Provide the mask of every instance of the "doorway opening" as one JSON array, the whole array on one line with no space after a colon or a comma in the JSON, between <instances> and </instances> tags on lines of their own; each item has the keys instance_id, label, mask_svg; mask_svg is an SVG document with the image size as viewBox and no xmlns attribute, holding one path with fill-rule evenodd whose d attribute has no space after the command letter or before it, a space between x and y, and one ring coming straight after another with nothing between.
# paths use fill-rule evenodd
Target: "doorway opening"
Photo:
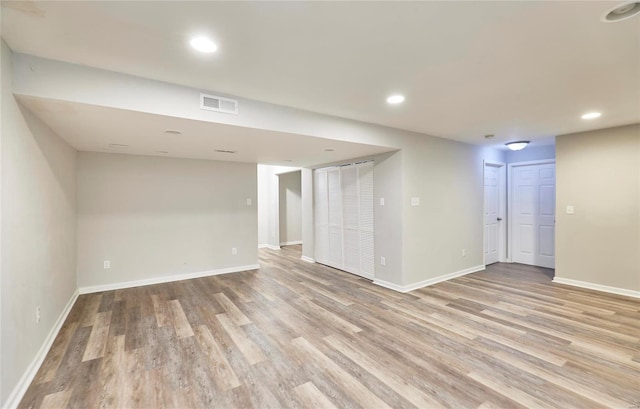
<instances>
[{"instance_id":1,"label":"doorway opening","mask_svg":"<svg viewBox=\"0 0 640 409\"><path fill-rule=\"evenodd\" d=\"M302 245L302 221L301 170L278 174L279 206L279 246Z\"/></svg>"}]
</instances>

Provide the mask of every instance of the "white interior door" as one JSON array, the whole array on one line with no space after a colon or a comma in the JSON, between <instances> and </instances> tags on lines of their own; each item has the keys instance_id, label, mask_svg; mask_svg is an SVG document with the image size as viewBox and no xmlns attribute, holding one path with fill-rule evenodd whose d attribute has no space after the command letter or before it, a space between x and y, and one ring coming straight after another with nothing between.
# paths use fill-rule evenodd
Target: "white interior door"
<instances>
[{"instance_id":1,"label":"white interior door","mask_svg":"<svg viewBox=\"0 0 640 409\"><path fill-rule=\"evenodd\" d=\"M555 163L520 165L512 167L512 242L513 248L511 261L550 268L555 268Z\"/></svg>"},{"instance_id":2,"label":"white interior door","mask_svg":"<svg viewBox=\"0 0 640 409\"><path fill-rule=\"evenodd\" d=\"M373 176L374 168L373 162L367 162L359 165L358 170L359 192L360 254L361 264L360 275L372 279L374 278L374 180Z\"/></svg>"},{"instance_id":3,"label":"white interior door","mask_svg":"<svg viewBox=\"0 0 640 409\"><path fill-rule=\"evenodd\" d=\"M500 214L500 166L486 164L484 170L484 250L485 264L488 265L499 261L500 235L500 229L503 215Z\"/></svg>"},{"instance_id":4,"label":"white interior door","mask_svg":"<svg viewBox=\"0 0 640 409\"><path fill-rule=\"evenodd\" d=\"M374 270L373 167L373 162L322 169L314 170L314 215L316 231L315 236L315 258L317 262L350 272L368 278L373 278Z\"/></svg>"},{"instance_id":5,"label":"white interior door","mask_svg":"<svg viewBox=\"0 0 640 409\"><path fill-rule=\"evenodd\" d=\"M314 256L317 262L327 264L329 259L329 219L328 196L328 189L327 174L326 170L323 169L314 171L313 195L314 207L314 244L315 242Z\"/></svg>"},{"instance_id":6,"label":"white interior door","mask_svg":"<svg viewBox=\"0 0 640 409\"><path fill-rule=\"evenodd\" d=\"M334 168L327 171L328 181L329 235L329 245L328 264L340 269L344 269L343 250L343 229L342 206L341 172L340 168Z\"/></svg>"},{"instance_id":7,"label":"white interior door","mask_svg":"<svg viewBox=\"0 0 640 409\"><path fill-rule=\"evenodd\" d=\"M359 200L358 171L357 167L346 167L341 170L341 181L343 205L343 215L344 227L343 231L344 245L344 270L353 273L358 274L360 270L360 233L359 210Z\"/></svg>"}]
</instances>

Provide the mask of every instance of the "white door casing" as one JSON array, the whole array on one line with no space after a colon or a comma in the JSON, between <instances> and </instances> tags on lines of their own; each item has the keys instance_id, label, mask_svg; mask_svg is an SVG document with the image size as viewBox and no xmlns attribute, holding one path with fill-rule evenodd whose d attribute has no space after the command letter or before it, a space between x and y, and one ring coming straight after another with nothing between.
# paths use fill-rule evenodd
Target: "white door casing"
<instances>
[{"instance_id":1,"label":"white door casing","mask_svg":"<svg viewBox=\"0 0 640 409\"><path fill-rule=\"evenodd\" d=\"M529 162L510 165L510 227L510 247L511 261L520 263L550 268L555 268L555 162L547 161Z\"/></svg>"}]
</instances>

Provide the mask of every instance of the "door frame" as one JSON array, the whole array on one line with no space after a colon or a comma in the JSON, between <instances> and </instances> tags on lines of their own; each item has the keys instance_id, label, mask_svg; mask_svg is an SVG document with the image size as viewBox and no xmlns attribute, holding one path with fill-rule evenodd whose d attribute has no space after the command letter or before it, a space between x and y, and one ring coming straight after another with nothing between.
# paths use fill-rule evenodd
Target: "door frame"
<instances>
[{"instance_id":1,"label":"door frame","mask_svg":"<svg viewBox=\"0 0 640 409\"><path fill-rule=\"evenodd\" d=\"M513 211L513 176L514 168L519 167L523 167L535 165L552 164L556 164L555 158L551 159L537 160L531 161L515 162L508 164L508 179L507 196L508 204L507 202L508 212L508 240L507 262L513 262L513 253L512 255L513 247L514 230Z\"/></svg>"},{"instance_id":2,"label":"door frame","mask_svg":"<svg viewBox=\"0 0 640 409\"><path fill-rule=\"evenodd\" d=\"M483 161L483 187L483 219L482 223L483 239L483 265L486 265L484 248L486 237L484 237L484 229L485 223L484 218L486 201L484 199L485 192L484 179L486 166L490 166L499 168L499 187L498 185L499 196L498 213L503 215L503 222L499 229L499 235L498 258L498 262L507 262L508 258L507 247L508 249L507 236L508 213L507 200L507 164L502 162L490 161Z\"/></svg>"}]
</instances>

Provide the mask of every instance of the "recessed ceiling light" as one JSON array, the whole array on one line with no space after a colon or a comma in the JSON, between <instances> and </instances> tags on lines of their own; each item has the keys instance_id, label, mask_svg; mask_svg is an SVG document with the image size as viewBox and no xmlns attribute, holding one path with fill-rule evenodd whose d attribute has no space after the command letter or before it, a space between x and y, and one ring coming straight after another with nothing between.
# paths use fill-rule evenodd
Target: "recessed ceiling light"
<instances>
[{"instance_id":1,"label":"recessed ceiling light","mask_svg":"<svg viewBox=\"0 0 640 409\"><path fill-rule=\"evenodd\" d=\"M217 45L209 39L205 37L194 37L190 42L191 46L198 51L205 53L214 53L217 49Z\"/></svg>"},{"instance_id":2,"label":"recessed ceiling light","mask_svg":"<svg viewBox=\"0 0 640 409\"><path fill-rule=\"evenodd\" d=\"M514 151L518 151L523 149L531 142L529 141L515 141L513 142L509 142L505 144L510 150Z\"/></svg>"},{"instance_id":3,"label":"recessed ceiling light","mask_svg":"<svg viewBox=\"0 0 640 409\"><path fill-rule=\"evenodd\" d=\"M403 102L404 102L405 98L403 95L391 95L393 96L389 96L386 101L390 104L399 104Z\"/></svg>"},{"instance_id":4,"label":"recessed ceiling light","mask_svg":"<svg viewBox=\"0 0 640 409\"><path fill-rule=\"evenodd\" d=\"M582 119L588 119L586 120L600 118L601 114L600 112L588 112L590 113L586 113L581 116Z\"/></svg>"},{"instance_id":5,"label":"recessed ceiling light","mask_svg":"<svg viewBox=\"0 0 640 409\"><path fill-rule=\"evenodd\" d=\"M626 2L611 9L604 13L603 18L602 16L601 21L606 22L618 22L632 17L636 15L640 14L640 1L634 0L635 1Z\"/></svg>"},{"instance_id":6,"label":"recessed ceiling light","mask_svg":"<svg viewBox=\"0 0 640 409\"><path fill-rule=\"evenodd\" d=\"M164 131L164 132L168 134L174 134L178 135L182 134L182 131L175 129L168 129Z\"/></svg>"},{"instance_id":7,"label":"recessed ceiling light","mask_svg":"<svg viewBox=\"0 0 640 409\"><path fill-rule=\"evenodd\" d=\"M323 150L326 152L332 152L335 150L331 148L327 148Z\"/></svg>"}]
</instances>

